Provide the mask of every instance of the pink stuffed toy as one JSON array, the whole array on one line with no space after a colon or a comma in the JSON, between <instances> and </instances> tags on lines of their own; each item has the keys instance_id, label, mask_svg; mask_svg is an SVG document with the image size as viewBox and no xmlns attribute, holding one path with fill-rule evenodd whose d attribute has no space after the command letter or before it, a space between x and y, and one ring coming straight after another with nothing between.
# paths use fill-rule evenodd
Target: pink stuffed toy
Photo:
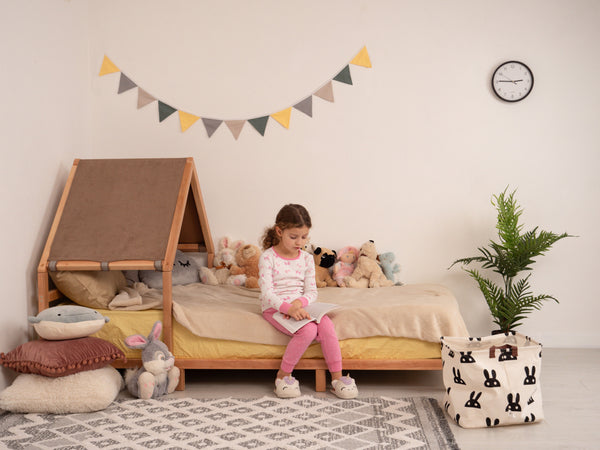
<instances>
[{"instance_id":1,"label":"pink stuffed toy","mask_svg":"<svg viewBox=\"0 0 600 450\"><path fill-rule=\"evenodd\" d=\"M359 252L357 248L351 246L347 246L338 251L338 260L333 267L333 277L339 287L346 287L344 280L345 277L352 275L359 255Z\"/></svg>"}]
</instances>

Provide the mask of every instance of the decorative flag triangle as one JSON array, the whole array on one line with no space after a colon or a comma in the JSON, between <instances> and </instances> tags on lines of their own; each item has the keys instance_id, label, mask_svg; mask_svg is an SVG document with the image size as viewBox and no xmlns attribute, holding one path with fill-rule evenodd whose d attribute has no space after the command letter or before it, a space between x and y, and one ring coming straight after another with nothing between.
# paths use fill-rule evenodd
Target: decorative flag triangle
<instances>
[{"instance_id":1,"label":"decorative flag triangle","mask_svg":"<svg viewBox=\"0 0 600 450\"><path fill-rule=\"evenodd\" d=\"M296 109L302 112L310 117L312 117L312 95L293 106Z\"/></svg>"},{"instance_id":2,"label":"decorative flag triangle","mask_svg":"<svg viewBox=\"0 0 600 450\"><path fill-rule=\"evenodd\" d=\"M106 75L111 73L120 72L119 68L105 55L103 61L99 74L99 76L101 76Z\"/></svg>"},{"instance_id":3,"label":"decorative flag triangle","mask_svg":"<svg viewBox=\"0 0 600 450\"><path fill-rule=\"evenodd\" d=\"M248 122L262 135L260 136L264 136L266 127L269 117L270 116L264 116L259 118L249 119Z\"/></svg>"},{"instance_id":4,"label":"decorative flag triangle","mask_svg":"<svg viewBox=\"0 0 600 450\"><path fill-rule=\"evenodd\" d=\"M176 111L178 111L176 109L160 101L158 101L159 121L160 122L164 121L165 119L171 115Z\"/></svg>"},{"instance_id":5,"label":"decorative flag triangle","mask_svg":"<svg viewBox=\"0 0 600 450\"><path fill-rule=\"evenodd\" d=\"M121 93L137 87L137 85L123 73L121 71L119 86L118 90L118 94L122 94Z\"/></svg>"},{"instance_id":6,"label":"decorative flag triangle","mask_svg":"<svg viewBox=\"0 0 600 450\"><path fill-rule=\"evenodd\" d=\"M330 80L329 82L314 93L314 95L315 95L325 100L330 102L334 102L334 100L333 89L332 84Z\"/></svg>"},{"instance_id":7,"label":"decorative flag triangle","mask_svg":"<svg viewBox=\"0 0 600 450\"><path fill-rule=\"evenodd\" d=\"M197 121L200 117L181 111L179 111L180 124L181 126L181 131L184 132Z\"/></svg>"},{"instance_id":8,"label":"decorative flag triangle","mask_svg":"<svg viewBox=\"0 0 600 450\"><path fill-rule=\"evenodd\" d=\"M290 120L292 107L290 107L283 110L273 114L271 114L271 117L281 124L281 125L287 129L289 129Z\"/></svg>"},{"instance_id":9,"label":"decorative flag triangle","mask_svg":"<svg viewBox=\"0 0 600 450\"><path fill-rule=\"evenodd\" d=\"M148 93L139 87L138 88L138 97L137 108L139 109L155 101L156 99Z\"/></svg>"},{"instance_id":10,"label":"decorative flag triangle","mask_svg":"<svg viewBox=\"0 0 600 450\"><path fill-rule=\"evenodd\" d=\"M247 122L244 120L228 120L230 121L225 121L226 124L230 130L235 139L237 140L241 132L245 122Z\"/></svg>"},{"instance_id":11,"label":"decorative flag triangle","mask_svg":"<svg viewBox=\"0 0 600 450\"><path fill-rule=\"evenodd\" d=\"M372 66L367 50L365 45L361 50L354 58L350 63L354 65L357 65L369 68L373 67Z\"/></svg>"},{"instance_id":12,"label":"decorative flag triangle","mask_svg":"<svg viewBox=\"0 0 600 450\"><path fill-rule=\"evenodd\" d=\"M207 132L209 138L211 137L223 121L222 120L214 119L202 118L203 123Z\"/></svg>"},{"instance_id":13,"label":"decorative flag triangle","mask_svg":"<svg viewBox=\"0 0 600 450\"><path fill-rule=\"evenodd\" d=\"M334 77L333 80L351 85L353 84L352 82L349 65L348 65Z\"/></svg>"}]
</instances>

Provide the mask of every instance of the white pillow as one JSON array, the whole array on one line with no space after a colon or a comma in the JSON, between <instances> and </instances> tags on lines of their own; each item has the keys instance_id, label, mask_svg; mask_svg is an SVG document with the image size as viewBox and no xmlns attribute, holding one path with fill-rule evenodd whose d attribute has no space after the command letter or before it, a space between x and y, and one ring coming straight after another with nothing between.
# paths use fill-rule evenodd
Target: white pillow
<instances>
[{"instance_id":1,"label":"white pillow","mask_svg":"<svg viewBox=\"0 0 600 450\"><path fill-rule=\"evenodd\" d=\"M123 379L117 370L109 365L99 369L81 372L63 377L48 377L35 374L20 374L14 381L12 385L0 392L0 408L9 411L17 413L46 413L59 414L92 412L104 409L110 405L116 398L123 386Z\"/></svg>"}]
</instances>

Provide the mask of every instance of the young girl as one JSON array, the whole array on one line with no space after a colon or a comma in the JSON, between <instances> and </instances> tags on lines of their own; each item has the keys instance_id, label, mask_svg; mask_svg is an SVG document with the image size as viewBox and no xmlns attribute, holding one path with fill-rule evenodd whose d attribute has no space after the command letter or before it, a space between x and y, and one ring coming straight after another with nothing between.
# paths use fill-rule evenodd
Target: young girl
<instances>
[{"instance_id":1,"label":"young girl","mask_svg":"<svg viewBox=\"0 0 600 450\"><path fill-rule=\"evenodd\" d=\"M339 344L333 323L327 316L323 316L320 323L310 322L292 334L272 318L273 314L278 311L288 316L290 320L299 320L310 317L304 307L317 300L314 260L312 256L303 250L308 238L311 222L310 215L303 206L295 204L287 204L277 214L275 225L265 231L262 242L263 251L259 263L259 285L261 290L260 299L264 318L278 330L292 337L287 346L275 382L275 392L278 397L287 398L300 396L299 382L290 374L310 344L315 340L321 344L322 352L332 377L332 390L339 398L354 398L359 394L354 380L348 376L342 376L342 360Z\"/></svg>"}]
</instances>

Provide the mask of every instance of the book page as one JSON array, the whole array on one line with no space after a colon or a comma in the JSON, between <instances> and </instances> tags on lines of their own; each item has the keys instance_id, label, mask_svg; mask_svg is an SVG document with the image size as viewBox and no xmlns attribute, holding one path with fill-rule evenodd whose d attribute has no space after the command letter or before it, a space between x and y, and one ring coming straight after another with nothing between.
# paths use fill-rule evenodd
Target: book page
<instances>
[{"instance_id":1,"label":"book page","mask_svg":"<svg viewBox=\"0 0 600 450\"><path fill-rule=\"evenodd\" d=\"M340 306L329 303L315 302L303 308L310 314L310 319L296 320L281 313L280 311L273 314L273 318L290 332L294 333L308 323L314 321L318 323L327 312Z\"/></svg>"}]
</instances>

